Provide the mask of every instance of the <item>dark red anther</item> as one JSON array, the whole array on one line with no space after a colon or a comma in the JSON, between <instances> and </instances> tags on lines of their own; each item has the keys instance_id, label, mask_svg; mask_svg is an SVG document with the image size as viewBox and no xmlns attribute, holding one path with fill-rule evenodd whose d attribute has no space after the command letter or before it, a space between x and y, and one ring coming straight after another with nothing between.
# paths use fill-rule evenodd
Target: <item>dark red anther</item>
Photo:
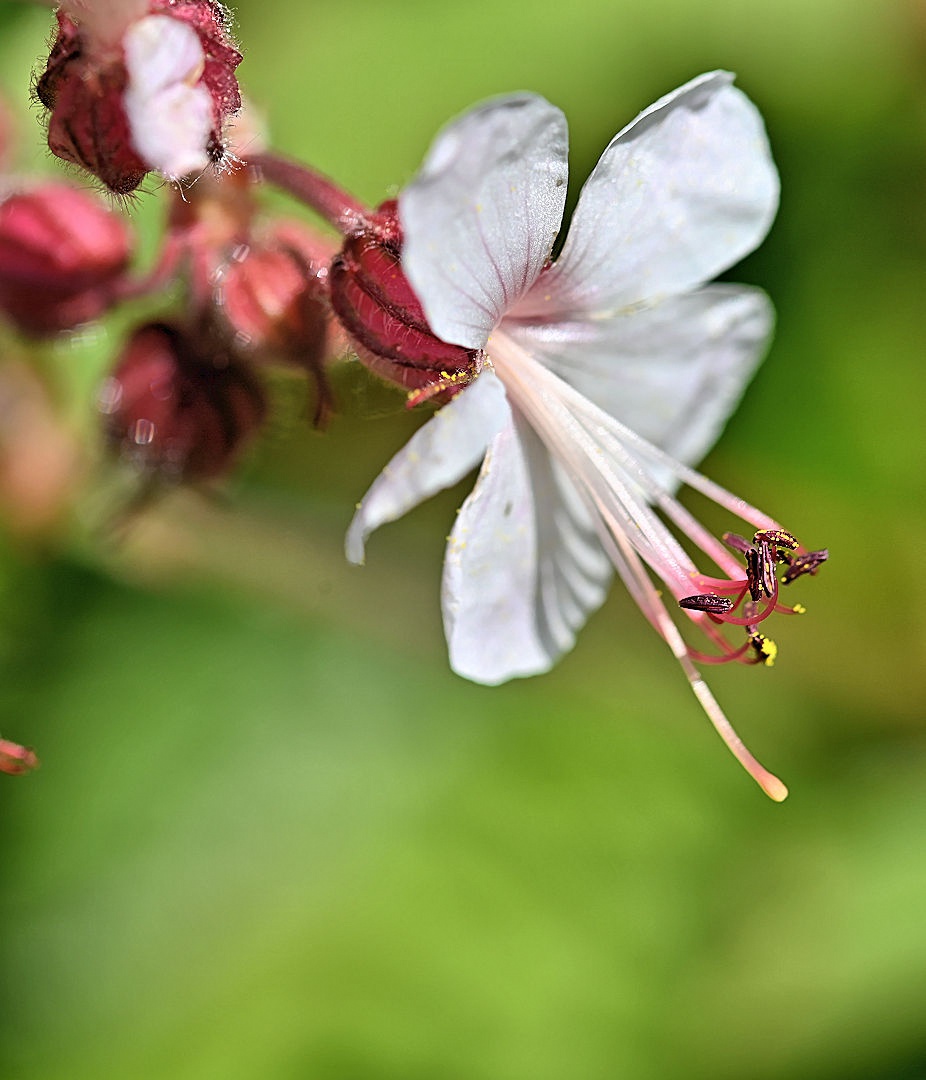
<instances>
[{"instance_id":1,"label":"dark red anther","mask_svg":"<svg viewBox=\"0 0 926 1080\"><path fill-rule=\"evenodd\" d=\"M799 545L794 536L784 530L778 529L760 530L755 533L753 543L758 546L762 543L766 543L773 548L782 547L792 550L796 549Z\"/></svg>"},{"instance_id":2,"label":"dark red anther","mask_svg":"<svg viewBox=\"0 0 926 1080\"><path fill-rule=\"evenodd\" d=\"M409 390L419 390L449 379L459 378L459 385L464 385L468 374L475 374L480 353L441 341L430 329L419 301L401 268L401 231L395 200L383 204L362 229L347 238L341 251L332 262L329 281L333 308L347 332L357 344L360 357L373 371Z\"/></svg>"},{"instance_id":3,"label":"dark red anther","mask_svg":"<svg viewBox=\"0 0 926 1080\"><path fill-rule=\"evenodd\" d=\"M751 598L755 603L762 597L764 590L763 582L764 578L761 553L756 547L749 547L745 553L746 563L746 577Z\"/></svg>"},{"instance_id":4,"label":"dark red anther","mask_svg":"<svg viewBox=\"0 0 926 1080\"><path fill-rule=\"evenodd\" d=\"M765 596L773 596L778 585L775 573L776 559L776 550L767 540L759 540L757 544L758 558L757 562L758 582Z\"/></svg>"},{"instance_id":5,"label":"dark red anther","mask_svg":"<svg viewBox=\"0 0 926 1080\"><path fill-rule=\"evenodd\" d=\"M113 302L128 265L131 252L131 236L123 218L94 195L59 183L46 183L9 195L0 205L0 309L24 332L40 335L73 328L102 314Z\"/></svg>"},{"instance_id":6,"label":"dark red anther","mask_svg":"<svg viewBox=\"0 0 926 1080\"><path fill-rule=\"evenodd\" d=\"M713 615L722 615L731 611L735 607L732 599L715 594L700 594L683 598L677 602L682 609L698 611Z\"/></svg>"},{"instance_id":7,"label":"dark red anther","mask_svg":"<svg viewBox=\"0 0 926 1080\"><path fill-rule=\"evenodd\" d=\"M105 383L99 399L109 441L122 457L141 471L170 482L214 479L225 474L261 426L266 414L265 393L253 372L219 352L204 348L202 342L178 328L167 324L149 324L134 332L113 375Z\"/></svg>"},{"instance_id":8,"label":"dark red anther","mask_svg":"<svg viewBox=\"0 0 926 1080\"><path fill-rule=\"evenodd\" d=\"M733 550L741 554L746 554L753 546L750 542L740 535L730 532L726 532L721 536L724 543Z\"/></svg>"},{"instance_id":9,"label":"dark red anther","mask_svg":"<svg viewBox=\"0 0 926 1080\"><path fill-rule=\"evenodd\" d=\"M793 557L783 577L783 583L787 585L803 575L815 575L820 567L828 558L828 549L821 549Z\"/></svg>"}]
</instances>

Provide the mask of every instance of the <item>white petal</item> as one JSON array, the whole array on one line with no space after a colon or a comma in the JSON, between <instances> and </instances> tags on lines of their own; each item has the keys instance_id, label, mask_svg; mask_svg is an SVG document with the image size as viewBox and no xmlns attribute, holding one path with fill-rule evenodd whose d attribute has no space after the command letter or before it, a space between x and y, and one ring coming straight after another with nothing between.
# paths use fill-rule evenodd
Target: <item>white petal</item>
<instances>
[{"instance_id":1,"label":"white petal","mask_svg":"<svg viewBox=\"0 0 926 1080\"><path fill-rule=\"evenodd\" d=\"M521 94L493 100L463 115L439 133L417 177L399 196L399 213L404 235L403 266L435 334L444 340L470 348L481 348L504 312L531 287L548 257L562 220L567 180L567 127L563 114L540 96Z\"/></svg>"},{"instance_id":2,"label":"white petal","mask_svg":"<svg viewBox=\"0 0 926 1080\"><path fill-rule=\"evenodd\" d=\"M367 537L382 524L395 520L437 492L456 483L480 462L490 441L510 421L510 411L502 384L491 371L486 370L424 424L392 459L370 488L357 509L346 536L346 554L349 561L358 564L364 562L364 547Z\"/></svg>"},{"instance_id":3,"label":"white petal","mask_svg":"<svg viewBox=\"0 0 926 1080\"><path fill-rule=\"evenodd\" d=\"M519 417L492 441L475 488L461 509L446 550L442 596L445 629L452 668L465 677L487 685L546 671L574 644L576 631L602 602L612 573L588 514L574 488L524 421Z\"/></svg>"},{"instance_id":4,"label":"white petal","mask_svg":"<svg viewBox=\"0 0 926 1080\"><path fill-rule=\"evenodd\" d=\"M553 269L543 276L518 313L555 317L582 312L610 312L676 295L712 279L756 247L766 235L778 205L779 183L760 114L750 100L732 85L732 74L716 72L698 78L658 101L612 140L582 191L562 254Z\"/></svg>"},{"instance_id":5,"label":"white petal","mask_svg":"<svg viewBox=\"0 0 926 1080\"><path fill-rule=\"evenodd\" d=\"M644 309L605 319L531 325L506 321L504 331L592 402L643 437L685 464L695 464L714 443L764 354L773 325L773 309L762 290L736 285L713 285Z\"/></svg>"},{"instance_id":6,"label":"white petal","mask_svg":"<svg viewBox=\"0 0 926 1080\"><path fill-rule=\"evenodd\" d=\"M212 97L204 86L196 85L203 71L204 53L198 36L190 25L168 16L150 15L133 23L124 36L124 44L129 83L123 98L135 149L148 165L172 180L206 167L209 161L207 147L214 121Z\"/></svg>"}]
</instances>

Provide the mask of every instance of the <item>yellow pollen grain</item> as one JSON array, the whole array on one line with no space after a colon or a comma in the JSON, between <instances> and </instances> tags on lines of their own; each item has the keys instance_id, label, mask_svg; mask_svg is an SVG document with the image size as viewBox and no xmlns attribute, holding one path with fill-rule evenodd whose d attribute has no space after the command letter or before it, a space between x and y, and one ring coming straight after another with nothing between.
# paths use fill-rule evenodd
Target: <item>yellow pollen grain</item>
<instances>
[{"instance_id":1,"label":"yellow pollen grain","mask_svg":"<svg viewBox=\"0 0 926 1080\"><path fill-rule=\"evenodd\" d=\"M791 610L796 614L805 614L807 609L803 605L799 604L795 604Z\"/></svg>"}]
</instances>

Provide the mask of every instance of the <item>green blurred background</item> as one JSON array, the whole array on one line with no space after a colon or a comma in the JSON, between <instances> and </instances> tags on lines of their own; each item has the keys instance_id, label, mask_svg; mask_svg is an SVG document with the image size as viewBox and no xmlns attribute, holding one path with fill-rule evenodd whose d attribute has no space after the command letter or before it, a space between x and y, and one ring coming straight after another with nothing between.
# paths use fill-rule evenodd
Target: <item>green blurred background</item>
<instances>
[{"instance_id":1,"label":"green blurred background","mask_svg":"<svg viewBox=\"0 0 926 1080\"><path fill-rule=\"evenodd\" d=\"M344 566L340 543L357 497L421 419L352 365L337 376L342 413L323 437L300 421L299 389L283 387L272 430L220 501L178 493L115 540L98 537L92 483L73 525L39 541L11 533L0 545L0 731L41 751L40 772L0 783L0 1075L6 1080L301 1080L595 1080L926 1079L926 798L923 360L926 233L926 4L821 0L480 0L466 3L240 0L237 10L244 87L266 112L278 148L304 157L373 202L410 178L438 125L473 101L502 91L533 88L563 107L571 122L574 188L613 132L658 96L705 69L729 67L764 112L784 183L781 211L767 244L729 276L768 288L780 312L776 344L704 471L777 516L810 546L830 546L833 562L800 592L810 614L775 629L782 656L775 668L712 671L712 686L748 743L793 791L781 807L766 801L713 735L670 656L619 588L551 675L490 690L462 682L447 669L437 605L442 542L465 484L376 536L364 570ZM0 5L0 89L19 111L20 164L55 173L26 93L51 20L40 7ZM81 438L94 425L93 391L114 345L112 329L33 356ZM150 234L162 209L153 195L132 212Z\"/></svg>"}]
</instances>

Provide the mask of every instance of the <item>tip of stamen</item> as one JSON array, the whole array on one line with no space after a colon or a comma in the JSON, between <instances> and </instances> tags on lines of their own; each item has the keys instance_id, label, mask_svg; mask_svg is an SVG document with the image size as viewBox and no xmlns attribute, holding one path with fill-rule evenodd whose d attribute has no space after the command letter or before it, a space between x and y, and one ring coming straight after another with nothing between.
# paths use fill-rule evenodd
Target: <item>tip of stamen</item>
<instances>
[{"instance_id":1,"label":"tip of stamen","mask_svg":"<svg viewBox=\"0 0 926 1080\"><path fill-rule=\"evenodd\" d=\"M772 774L768 773L761 775L756 775L755 778L766 795L777 803L781 803L788 797L789 791L785 784L778 778Z\"/></svg>"},{"instance_id":2,"label":"tip of stamen","mask_svg":"<svg viewBox=\"0 0 926 1080\"><path fill-rule=\"evenodd\" d=\"M749 643L753 650L754 662L763 664L768 667L774 666L778 653L778 648L775 642L761 633L753 632L749 634Z\"/></svg>"}]
</instances>

